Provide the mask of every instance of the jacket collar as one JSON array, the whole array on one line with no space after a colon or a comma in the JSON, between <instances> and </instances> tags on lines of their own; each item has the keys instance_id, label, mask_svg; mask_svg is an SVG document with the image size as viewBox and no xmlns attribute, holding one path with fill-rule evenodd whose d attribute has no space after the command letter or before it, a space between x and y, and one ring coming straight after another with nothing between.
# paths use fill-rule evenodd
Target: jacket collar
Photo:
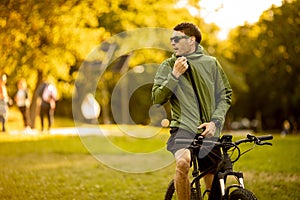
<instances>
[{"instance_id":1,"label":"jacket collar","mask_svg":"<svg viewBox=\"0 0 300 200\"><path fill-rule=\"evenodd\" d=\"M187 55L182 55L188 59L196 59L202 56L204 53L203 54L204 48L200 45L198 45L195 52L192 53ZM180 56L176 56L174 53L172 56L173 59L177 59L177 57L182 57Z\"/></svg>"}]
</instances>

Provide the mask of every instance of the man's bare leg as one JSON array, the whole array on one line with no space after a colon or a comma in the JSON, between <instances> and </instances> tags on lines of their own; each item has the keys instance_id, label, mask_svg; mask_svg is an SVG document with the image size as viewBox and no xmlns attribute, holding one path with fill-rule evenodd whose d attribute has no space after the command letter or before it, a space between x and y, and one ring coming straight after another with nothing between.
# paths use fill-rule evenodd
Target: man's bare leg
<instances>
[{"instance_id":1,"label":"man's bare leg","mask_svg":"<svg viewBox=\"0 0 300 200\"><path fill-rule=\"evenodd\" d=\"M188 173L189 173L191 157L190 151L187 149L179 149L175 154L176 164L176 168L174 180L175 188L177 193L178 199L179 200L189 200L190 198L190 183Z\"/></svg>"}]
</instances>

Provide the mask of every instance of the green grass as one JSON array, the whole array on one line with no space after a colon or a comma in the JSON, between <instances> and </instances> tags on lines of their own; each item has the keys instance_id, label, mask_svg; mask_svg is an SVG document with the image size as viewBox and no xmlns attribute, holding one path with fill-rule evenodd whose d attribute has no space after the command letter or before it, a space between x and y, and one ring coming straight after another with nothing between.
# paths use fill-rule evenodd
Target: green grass
<instances>
[{"instance_id":1,"label":"green grass","mask_svg":"<svg viewBox=\"0 0 300 200\"><path fill-rule=\"evenodd\" d=\"M172 169L168 167L159 171L140 174L136 174L126 173L114 170L100 163L86 151L78 137L47 136L46 138L40 138L33 141L24 140L12 142L2 142L0 145L0 199L125 199L160 199L165 189L163 182L167 183L172 177L171 173Z\"/></svg>"},{"instance_id":2,"label":"green grass","mask_svg":"<svg viewBox=\"0 0 300 200\"><path fill-rule=\"evenodd\" d=\"M114 148L131 153L136 153L140 152L147 153L163 148L167 138L167 134L160 133L150 139L146 139L127 137L111 137L107 138L95 137L60 136L46 135L30 136L0 135L0 199L6 200L31 199L61 199L66 200L75 199L84 200L88 199L119 200L158 200L163 198L168 182L172 179L174 171L174 163L155 171L140 173L128 173L115 170L97 160L95 154L110 157L123 165L136 165L141 164ZM293 200L300 199L300 169L298 158L300 147L300 136L291 136L284 138L275 135L272 146L259 147L244 155L236 165L236 169L245 172L245 186L252 191L262 200ZM165 153L157 153L155 158L143 163L145 168L157 163L157 159L164 159ZM90 154L86 147L93 152L94 156Z\"/></svg>"},{"instance_id":3,"label":"green grass","mask_svg":"<svg viewBox=\"0 0 300 200\"><path fill-rule=\"evenodd\" d=\"M245 172L246 186L257 194L258 199L294 199L292 200L300 199L300 168L298 156L299 156L300 145L300 135L296 136L291 136L283 138L276 136L272 142L274 146L265 146L259 147L250 152L240 159L240 161L236 164L235 168Z\"/></svg>"}]
</instances>

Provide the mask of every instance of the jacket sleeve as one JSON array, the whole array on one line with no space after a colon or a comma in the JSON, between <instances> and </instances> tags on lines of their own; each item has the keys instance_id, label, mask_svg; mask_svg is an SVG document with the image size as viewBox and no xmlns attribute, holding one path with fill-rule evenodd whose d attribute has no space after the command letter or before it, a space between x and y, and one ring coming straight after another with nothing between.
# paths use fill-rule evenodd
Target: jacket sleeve
<instances>
[{"instance_id":1,"label":"jacket sleeve","mask_svg":"<svg viewBox=\"0 0 300 200\"><path fill-rule=\"evenodd\" d=\"M218 128L222 129L223 126L225 121L225 116L231 105L232 100L231 98L232 94L232 90L229 82L226 75L218 61L216 61L217 68L216 75L215 94L215 100L216 108L211 118L211 121L215 122Z\"/></svg>"},{"instance_id":2,"label":"jacket sleeve","mask_svg":"<svg viewBox=\"0 0 300 200\"><path fill-rule=\"evenodd\" d=\"M175 78L172 74L172 67L171 67L169 62L165 61L160 66L157 71L152 89L152 98L153 104L163 104L167 102L173 94L173 93L176 88L178 83L178 79Z\"/></svg>"}]
</instances>

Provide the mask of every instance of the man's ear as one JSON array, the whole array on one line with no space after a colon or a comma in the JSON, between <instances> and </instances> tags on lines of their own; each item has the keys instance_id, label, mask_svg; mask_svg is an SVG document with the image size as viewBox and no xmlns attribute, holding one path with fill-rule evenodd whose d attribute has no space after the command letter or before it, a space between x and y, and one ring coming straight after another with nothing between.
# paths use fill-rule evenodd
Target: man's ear
<instances>
[{"instance_id":1,"label":"man's ear","mask_svg":"<svg viewBox=\"0 0 300 200\"><path fill-rule=\"evenodd\" d=\"M196 37L195 36L191 36L190 38L191 42L195 43L196 41Z\"/></svg>"}]
</instances>

